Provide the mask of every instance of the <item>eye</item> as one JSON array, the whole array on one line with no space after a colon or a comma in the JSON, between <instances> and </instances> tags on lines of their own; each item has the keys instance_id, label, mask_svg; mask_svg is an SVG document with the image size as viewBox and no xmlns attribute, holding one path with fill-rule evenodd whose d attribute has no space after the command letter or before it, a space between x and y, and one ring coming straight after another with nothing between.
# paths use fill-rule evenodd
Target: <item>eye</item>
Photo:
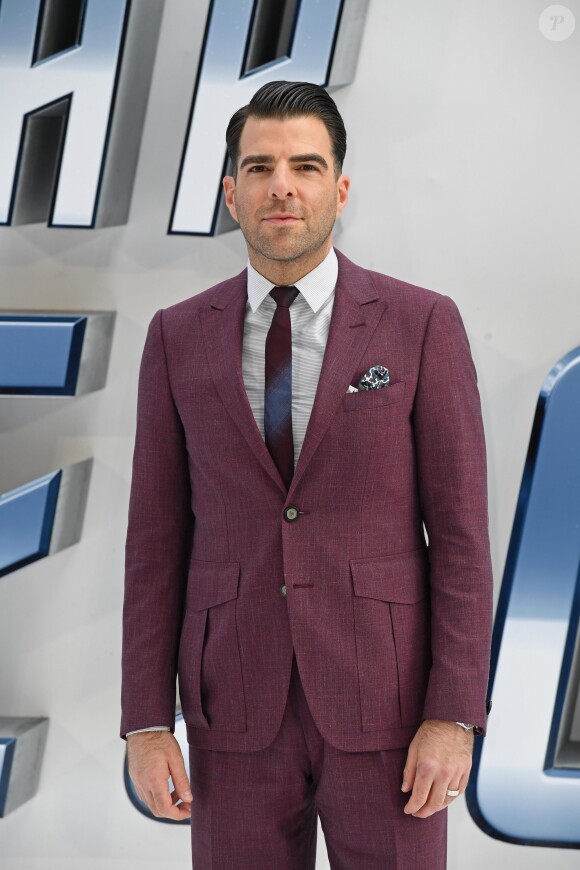
<instances>
[{"instance_id":1,"label":"eye","mask_svg":"<svg viewBox=\"0 0 580 870\"><path fill-rule=\"evenodd\" d=\"M260 173L265 171L267 166L263 165L255 165L249 167L248 170L249 173Z\"/></svg>"},{"instance_id":2,"label":"eye","mask_svg":"<svg viewBox=\"0 0 580 870\"><path fill-rule=\"evenodd\" d=\"M318 166L314 164L300 164L298 168L302 171L309 172L315 171L314 172L318 171Z\"/></svg>"}]
</instances>

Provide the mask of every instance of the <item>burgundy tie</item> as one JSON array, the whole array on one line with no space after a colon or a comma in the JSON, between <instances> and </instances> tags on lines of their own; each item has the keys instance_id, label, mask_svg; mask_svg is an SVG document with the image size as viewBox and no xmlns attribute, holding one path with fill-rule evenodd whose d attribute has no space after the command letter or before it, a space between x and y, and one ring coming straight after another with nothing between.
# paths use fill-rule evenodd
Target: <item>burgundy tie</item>
<instances>
[{"instance_id":1,"label":"burgundy tie","mask_svg":"<svg viewBox=\"0 0 580 870\"><path fill-rule=\"evenodd\" d=\"M292 286L273 287L270 293L277 305L266 339L265 348L265 391L264 424L265 442L284 481L289 489L294 471L294 451L292 427L292 355L291 322L289 308L299 292L297 288Z\"/></svg>"}]
</instances>

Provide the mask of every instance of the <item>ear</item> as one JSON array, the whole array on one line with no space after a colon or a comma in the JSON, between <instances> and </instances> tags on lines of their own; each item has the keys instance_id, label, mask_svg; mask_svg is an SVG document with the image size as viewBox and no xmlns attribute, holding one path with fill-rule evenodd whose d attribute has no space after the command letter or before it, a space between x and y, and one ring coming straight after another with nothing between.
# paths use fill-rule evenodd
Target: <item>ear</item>
<instances>
[{"instance_id":1,"label":"ear","mask_svg":"<svg viewBox=\"0 0 580 870\"><path fill-rule=\"evenodd\" d=\"M341 175L337 181L337 212L336 217L338 218L345 206L348 200L348 195L350 184L350 178L345 175Z\"/></svg>"},{"instance_id":2,"label":"ear","mask_svg":"<svg viewBox=\"0 0 580 870\"><path fill-rule=\"evenodd\" d=\"M238 221L235 205L235 179L231 176L224 177L222 182L226 204L230 213L236 222Z\"/></svg>"}]
</instances>

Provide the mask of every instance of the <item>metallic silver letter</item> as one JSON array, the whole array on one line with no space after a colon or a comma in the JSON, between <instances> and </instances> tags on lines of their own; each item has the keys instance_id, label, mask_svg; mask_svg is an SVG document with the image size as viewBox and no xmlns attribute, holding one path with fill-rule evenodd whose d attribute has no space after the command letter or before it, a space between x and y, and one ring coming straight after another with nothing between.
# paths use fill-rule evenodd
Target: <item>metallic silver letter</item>
<instances>
[{"instance_id":1,"label":"metallic silver letter","mask_svg":"<svg viewBox=\"0 0 580 870\"><path fill-rule=\"evenodd\" d=\"M127 28L130 0L11 0L1 0L0 13L0 224L32 223L47 220L53 226L91 227L121 223L126 219L163 0L134 4L131 13L131 28ZM131 108L123 112L123 103ZM131 103L126 100L131 89ZM120 64L123 54L127 63Z\"/></svg>"},{"instance_id":2,"label":"metallic silver letter","mask_svg":"<svg viewBox=\"0 0 580 870\"><path fill-rule=\"evenodd\" d=\"M299 4L286 0L278 22L279 32L272 37L272 27L261 26L265 17L272 14L269 3L251 0L212 0L186 146L184 153L170 228L170 232L209 235L231 228L223 222L220 187L225 158L224 135L227 122L235 110L249 101L256 90L265 83L279 79L312 81L331 88L349 83L353 76L368 0L303 0ZM263 40L273 40L272 47L258 45ZM251 70L252 60L262 64ZM270 53L275 59L263 61Z\"/></svg>"},{"instance_id":3,"label":"metallic silver letter","mask_svg":"<svg viewBox=\"0 0 580 870\"><path fill-rule=\"evenodd\" d=\"M562 358L547 376L539 398L512 534L497 612L492 649L492 693L494 706L488 736L476 746L473 774L468 789L468 806L479 827L495 838L525 844L580 848L580 695L578 691L580 663L580 582L578 568L580 560L580 347Z\"/></svg>"},{"instance_id":4,"label":"metallic silver letter","mask_svg":"<svg viewBox=\"0 0 580 870\"><path fill-rule=\"evenodd\" d=\"M48 729L48 718L0 717L0 817L3 817L34 796L37 792Z\"/></svg>"}]
</instances>

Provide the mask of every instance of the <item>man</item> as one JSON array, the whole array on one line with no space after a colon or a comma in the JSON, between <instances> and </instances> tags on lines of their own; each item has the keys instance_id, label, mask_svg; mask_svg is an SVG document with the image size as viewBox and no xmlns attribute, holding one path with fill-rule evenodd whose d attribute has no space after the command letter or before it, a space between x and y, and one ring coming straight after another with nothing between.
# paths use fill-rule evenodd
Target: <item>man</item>
<instances>
[{"instance_id":1,"label":"man","mask_svg":"<svg viewBox=\"0 0 580 870\"><path fill-rule=\"evenodd\" d=\"M332 226L348 201L349 179L341 172L347 138L336 105L323 89L307 83L276 82L266 85L231 119L226 136L234 174L223 179L226 201L247 242L249 265L240 275L155 315L149 330L142 363L128 539L124 632L122 736L128 736L129 769L138 792L156 816L191 820L194 868L313 869L319 814L332 868L419 870L445 867L447 805L466 789L475 730L485 732L492 585L487 526L485 450L475 373L460 316L451 299L360 268L332 248ZM176 671L190 748L190 784L173 731Z\"/></svg>"}]
</instances>

